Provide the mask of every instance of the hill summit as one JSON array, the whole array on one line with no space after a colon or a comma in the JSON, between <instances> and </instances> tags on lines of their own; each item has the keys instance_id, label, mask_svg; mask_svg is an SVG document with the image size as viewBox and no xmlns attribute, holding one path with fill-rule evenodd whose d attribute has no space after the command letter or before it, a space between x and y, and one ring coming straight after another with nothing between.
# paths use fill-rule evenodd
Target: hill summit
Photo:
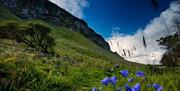
<instances>
[{"instance_id":1,"label":"hill summit","mask_svg":"<svg viewBox=\"0 0 180 91\"><path fill-rule=\"evenodd\" d=\"M92 41L96 44L103 48L103 49L110 50L110 48L108 44L103 38L103 37L95 32L89 27L85 21L78 18L72 15L68 12L63 9L55 4L47 0L11 0L0 0L2 3L3 4L7 7L17 16L23 19L39 19L43 20L47 22L49 22L56 25L65 27L69 29L70 30L74 31L79 32L87 38Z\"/></svg>"}]
</instances>

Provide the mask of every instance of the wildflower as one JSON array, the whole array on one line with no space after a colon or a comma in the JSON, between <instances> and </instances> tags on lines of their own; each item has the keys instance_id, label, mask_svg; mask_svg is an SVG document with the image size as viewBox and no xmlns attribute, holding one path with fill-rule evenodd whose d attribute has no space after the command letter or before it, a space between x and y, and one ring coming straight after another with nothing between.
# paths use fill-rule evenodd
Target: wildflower
<instances>
[{"instance_id":1,"label":"wildflower","mask_svg":"<svg viewBox=\"0 0 180 91\"><path fill-rule=\"evenodd\" d=\"M133 91L131 87L128 86L128 84L125 84L125 87L126 91Z\"/></svg>"},{"instance_id":2,"label":"wildflower","mask_svg":"<svg viewBox=\"0 0 180 91\"><path fill-rule=\"evenodd\" d=\"M158 84L154 83L153 86L156 90L157 89L161 86Z\"/></svg>"},{"instance_id":3,"label":"wildflower","mask_svg":"<svg viewBox=\"0 0 180 91\"><path fill-rule=\"evenodd\" d=\"M153 86L156 90L157 91L162 91L164 89L163 86L162 86L158 84L154 83Z\"/></svg>"},{"instance_id":4,"label":"wildflower","mask_svg":"<svg viewBox=\"0 0 180 91\"><path fill-rule=\"evenodd\" d=\"M140 91L141 87L139 83L138 83L132 87L133 90L131 91Z\"/></svg>"},{"instance_id":5,"label":"wildflower","mask_svg":"<svg viewBox=\"0 0 180 91\"><path fill-rule=\"evenodd\" d=\"M127 78L129 73L129 71L127 70L124 70L120 71L120 73L123 77Z\"/></svg>"},{"instance_id":6,"label":"wildflower","mask_svg":"<svg viewBox=\"0 0 180 91\"><path fill-rule=\"evenodd\" d=\"M136 74L137 77L144 77L145 76L144 72L140 71L137 71Z\"/></svg>"},{"instance_id":7,"label":"wildflower","mask_svg":"<svg viewBox=\"0 0 180 91\"><path fill-rule=\"evenodd\" d=\"M146 87L151 87L151 85L149 84L147 84Z\"/></svg>"},{"instance_id":8,"label":"wildflower","mask_svg":"<svg viewBox=\"0 0 180 91\"><path fill-rule=\"evenodd\" d=\"M128 82L133 82L134 80L134 78L130 78L129 77Z\"/></svg>"},{"instance_id":9,"label":"wildflower","mask_svg":"<svg viewBox=\"0 0 180 91\"><path fill-rule=\"evenodd\" d=\"M102 84L106 86L108 85L109 81L109 77L107 77L102 80L101 81Z\"/></svg>"},{"instance_id":10,"label":"wildflower","mask_svg":"<svg viewBox=\"0 0 180 91\"><path fill-rule=\"evenodd\" d=\"M95 87L91 90L93 91L97 91Z\"/></svg>"},{"instance_id":11,"label":"wildflower","mask_svg":"<svg viewBox=\"0 0 180 91\"><path fill-rule=\"evenodd\" d=\"M116 85L117 81L117 77L116 76L112 76L110 79L110 83L114 86Z\"/></svg>"},{"instance_id":12,"label":"wildflower","mask_svg":"<svg viewBox=\"0 0 180 91\"><path fill-rule=\"evenodd\" d=\"M119 86L118 91L122 91L122 88L120 87Z\"/></svg>"},{"instance_id":13,"label":"wildflower","mask_svg":"<svg viewBox=\"0 0 180 91\"><path fill-rule=\"evenodd\" d=\"M119 66L118 63L117 65L116 63L115 68L117 68L118 70Z\"/></svg>"},{"instance_id":14,"label":"wildflower","mask_svg":"<svg viewBox=\"0 0 180 91\"><path fill-rule=\"evenodd\" d=\"M164 89L161 85L157 90L158 91L162 91Z\"/></svg>"}]
</instances>

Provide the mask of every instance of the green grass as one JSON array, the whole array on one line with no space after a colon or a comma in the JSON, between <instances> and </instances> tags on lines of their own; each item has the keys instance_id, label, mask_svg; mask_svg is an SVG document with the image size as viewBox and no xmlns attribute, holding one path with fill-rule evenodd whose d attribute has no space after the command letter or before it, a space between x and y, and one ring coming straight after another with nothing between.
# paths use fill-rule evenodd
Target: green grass
<instances>
[{"instance_id":1,"label":"green grass","mask_svg":"<svg viewBox=\"0 0 180 91\"><path fill-rule=\"evenodd\" d=\"M59 55L54 57L42 56L36 51L28 50L28 46L22 43L14 43L14 41L5 39L0 39L0 74L7 74L3 77L0 77L0 91L90 91L94 87L98 87L102 86L100 81L104 78L108 76L112 76L114 75L118 77L118 82L117 87L124 86L128 79L123 78L119 73L120 70L126 69L130 71L130 77L135 77L135 72L140 69L146 73L147 79L144 83L141 83L142 87L141 91L155 91L151 88L147 88L145 87L148 83L152 84L155 82L160 84L164 87L164 91L176 91L180 90L180 69L166 69L166 72L154 72L143 65L139 65L125 61L120 57L116 55L111 52L105 50L98 46L94 43L90 41L79 33L78 32L74 32L62 27L55 26L51 24L38 20L32 20L28 22L37 22L42 23L52 29L51 36L55 39L56 45L53 47L55 52ZM4 20L9 19L19 19L4 8L0 7L0 15L1 17L5 17L7 13L9 15L5 18L1 18ZM114 91L110 84L108 87L103 87L103 91ZM138 82L142 82L142 79L138 78L134 82L129 84L131 86ZM114 65L119 63L120 68L115 70ZM114 68L113 72L111 69Z\"/></svg>"}]
</instances>

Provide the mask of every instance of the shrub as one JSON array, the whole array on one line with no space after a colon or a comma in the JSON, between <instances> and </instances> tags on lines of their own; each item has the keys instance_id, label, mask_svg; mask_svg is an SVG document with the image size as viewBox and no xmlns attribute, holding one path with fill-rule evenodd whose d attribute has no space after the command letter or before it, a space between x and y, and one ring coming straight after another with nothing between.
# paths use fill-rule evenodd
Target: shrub
<instances>
[{"instance_id":1,"label":"shrub","mask_svg":"<svg viewBox=\"0 0 180 91\"><path fill-rule=\"evenodd\" d=\"M46 53L48 53L51 48L52 51L52 46L55 45L54 40L49 34L50 33L52 29L44 25L39 23L27 22L23 23L25 22L10 21L5 22L1 23L0 24L0 33L1 37L0 38L7 39L16 40L18 42L22 42L33 48L34 48L39 51Z\"/></svg>"},{"instance_id":2,"label":"shrub","mask_svg":"<svg viewBox=\"0 0 180 91\"><path fill-rule=\"evenodd\" d=\"M9 39L13 40L17 38L18 32L18 25L19 23L15 21L10 21L6 22L1 22L0 25L0 38L3 39Z\"/></svg>"}]
</instances>

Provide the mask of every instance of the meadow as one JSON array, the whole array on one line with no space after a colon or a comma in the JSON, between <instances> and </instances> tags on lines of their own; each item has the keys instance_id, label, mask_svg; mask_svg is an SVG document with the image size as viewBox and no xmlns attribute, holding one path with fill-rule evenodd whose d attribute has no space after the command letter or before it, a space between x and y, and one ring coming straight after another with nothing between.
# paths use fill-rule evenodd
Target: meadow
<instances>
[{"instance_id":1,"label":"meadow","mask_svg":"<svg viewBox=\"0 0 180 91\"><path fill-rule=\"evenodd\" d=\"M51 56L37 51L23 43L17 43L16 41L7 39L0 39L0 91L90 91L95 88L99 91L100 88L103 91L117 91L119 87L122 87L123 91L125 91L125 84L127 84L131 87L137 83L141 83L141 91L155 91L154 87L147 87L147 84L152 84L157 83L164 87L163 91L180 91L180 68L168 68L159 66L155 66L138 64L126 61L115 53L105 50L95 44L80 34L81 33L71 31L65 28L56 26L39 20L29 20L29 22L38 23L42 24L47 27L51 28L52 30L50 34L55 40L55 46L53 46L54 51L57 55ZM2 7L0 9L0 23L4 23L2 21L15 20L22 23L27 22L18 18ZM111 77L116 75L117 79L117 83L114 87L110 84L106 86L100 82L106 77ZM145 79L142 80L142 78L136 77L136 71L141 71L145 73ZM129 70L129 75L126 79L119 72L123 70ZM128 78L134 78L134 82L128 82ZM120 66L117 68L116 66Z\"/></svg>"}]
</instances>

